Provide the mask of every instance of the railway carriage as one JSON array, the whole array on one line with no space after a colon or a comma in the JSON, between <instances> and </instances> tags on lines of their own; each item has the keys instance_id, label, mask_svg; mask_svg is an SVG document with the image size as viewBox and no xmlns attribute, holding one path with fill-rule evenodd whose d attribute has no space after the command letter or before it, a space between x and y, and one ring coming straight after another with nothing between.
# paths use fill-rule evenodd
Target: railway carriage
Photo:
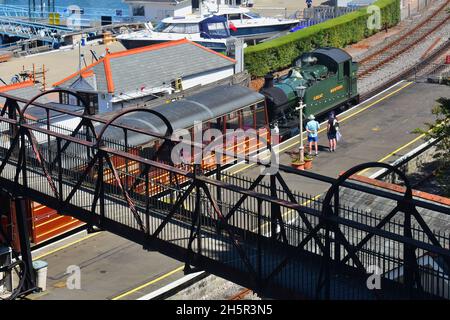
<instances>
[{"instance_id":1,"label":"railway carriage","mask_svg":"<svg viewBox=\"0 0 450 320\"><path fill-rule=\"evenodd\" d=\"M237 160L230 153L242 155L251 153L262 147L270 137L269 130L269 121L264 96L246 87L235 85L224 85L215 87L177 101L157 106L151 109L163 116L170 122L175 133L181 129L187 130L192 141L208 145L214 137L205 136L206 129L214 129L222 135L224 153L221 160L222 165L231 164ZM114 141L128 150L134 150L140 155L148 159L152 159L162 145L163 141L153 137L130 131L125 138L123 129L112 126L105 131L104 138L108 141ZM155 114L143 112L134 112L125 115L116 121L120 124L162 134L166 133L167 127L161 119ZM170 178L167 172L163 173L152 170L150 174L150 179L153 183L151 194L158 193L158 185L170 184ZM134 178L132 174L140 169L134 164L116 159L115 165L122 173L126 171L128 176L126 184L131 184ZM202 160L201 168L206 173L216 168L216 156L214 152L209 152ZM258 136L249 136L244 139L240 139L231 133L238 129L245 131L252 128ZM166 163L170 163L171 149L160 150L155 160ZM112 172L107 171L104 179L113 180ZM196 150L192 147L191 156L193 163ZM143 190L144 186L140 184L136 190ZM192 169L186 162L182 167ZM189 158L184 160L189 163ZM200 124L200 128L194 127Z\"/></svg>"}]
</instances>

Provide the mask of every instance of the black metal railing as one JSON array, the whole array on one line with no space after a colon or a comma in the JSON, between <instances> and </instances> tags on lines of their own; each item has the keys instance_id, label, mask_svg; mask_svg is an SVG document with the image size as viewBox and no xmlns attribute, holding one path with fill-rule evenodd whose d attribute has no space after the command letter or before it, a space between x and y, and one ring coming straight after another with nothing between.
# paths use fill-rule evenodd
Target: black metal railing
<instances>
[{"instance_id":1,"label":"black metal railing","mask_svg":"<svg viewBox=\"0 0 450 320\"><path fill-rule=\"evenodd\" d=\"M13 195L22 195L82 220L184 261L188 270L190 266L202 268L248 287L265 296L332 299L449 298L448 272L450 253L449 235L441 231L432 231L422 216L431 216L448 221L450 212L448 207L413 198L408 181L399 170L383 164L371 163L353 168L337 179L280 165L277 174L253 178L225 173L219 165L207 177L198 165L175 166L150 159L130 151L130 147L116 141L102 140L88 129L75 132L57 126L30 121L4 112L0 118L0 183ZM378 189L359 182L347 182L350 175L370 166L379 166L392 170L405 180L406 192L401 194ZM331 184L328 194L314 197L294 191L284 180L286 174ZM386 205L377 211L369 204L360 204L357 208L347 206L345 200L356 193L367 194L373 204L376 198ZM367 281L372 272L379 276L381 288L372 290ZM182 143L169 137L156 133L146 133L165 142ZM132 131L139 130L106 121L105 126L113 126ZM91 117L78 115L82 121L102 121Z\"/></svg>"}]
</instances>

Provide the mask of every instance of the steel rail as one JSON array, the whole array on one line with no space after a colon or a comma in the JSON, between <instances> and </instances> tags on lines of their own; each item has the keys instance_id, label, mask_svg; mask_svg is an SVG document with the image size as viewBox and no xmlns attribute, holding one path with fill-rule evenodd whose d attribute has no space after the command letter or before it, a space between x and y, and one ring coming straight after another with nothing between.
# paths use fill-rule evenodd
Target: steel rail
<instances>
[{"instance_id":1,"label":"steel rail","mask_svg":"<svg viewBox=\"0 0 450 320\"><path fill-rule=\"evenodd\" d=\"M420 33L420 28L424 26L425 24L430 23L433 18L446 9L447 5L450 4L450 0L447 0L445 4L444 4L438 9L429 17L411 30L403 35L398 39L384 47L376 52L358 62L363 66L362 71L358 73L358 77L361 78L379 68L415 46L421 41L426 38L440 27L450 20L450 14L441 21L436 24L433 28L426 33L421 34L412 42L402 46L402 40L408 40L416 33ZM388 56L380 61L376 61L373 65L368 64L368 62L374 61L375 57L380 56L388 50L393 49L400 44L401 47L393 53ZM365 67L369 67L366 69Z\"/></svg>"}]
</instances>

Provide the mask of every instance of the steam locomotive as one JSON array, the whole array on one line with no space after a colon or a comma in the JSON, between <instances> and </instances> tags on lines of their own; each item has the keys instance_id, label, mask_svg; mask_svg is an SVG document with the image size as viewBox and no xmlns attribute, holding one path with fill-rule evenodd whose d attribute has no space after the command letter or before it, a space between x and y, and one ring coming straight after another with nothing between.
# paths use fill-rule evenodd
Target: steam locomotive
<instances>
[{"instance_id":1,"label":"steam locomotive","mask_svg":"<svg viewBox=\"0 0 450 320\"><path fill-rule=\"evenodd\" d=\"M359 103L359 97L357 89L357 63L352 61L352 57L342 49L334 48L321 48L304 54L294 61L292 68L286 76L275 79L272 74L266 75L264 86L260 92L265 96L269 119L272 127L277 126L281 137L285 139L298 134L299 113L296 109L301 98L306 106L303 110L305 118L311 114L317 117L323 115L332 110ZM300 86L306 87L303 98L298 96Z\"/></svg>"}]
</instances>

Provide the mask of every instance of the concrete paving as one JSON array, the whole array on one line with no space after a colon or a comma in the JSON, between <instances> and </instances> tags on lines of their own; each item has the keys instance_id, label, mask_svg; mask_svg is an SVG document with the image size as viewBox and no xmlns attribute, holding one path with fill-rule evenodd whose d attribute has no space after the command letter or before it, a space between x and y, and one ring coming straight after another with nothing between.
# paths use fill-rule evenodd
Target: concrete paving
<instances>
[{"instance_id":1,"label":"concrete paving","mask_svg":"<svg viewBox=\"0 0 450 320\"><path fill-rule=\"evenodd\" d=\"M437 98L449 95L448 87L424 83L410 84L402 82L384 94L363 104L346 114L338 117L341 123L341 131L344 139L338 143L336 152L332 153L328 152L328 142L325 130L319 134L319 156L314 158L312 171L329 176L334 177L356 165L361 163L380 160L395 151L385 162L392 162L423 142L421 138L400 150L394 151L420 136L411 132L417 128L426 129L425 122L433 122L434 117L431 112ZM292 175L285 175L286 181L295 190L310 194L314 196L327 190L328 184L323 183ZM290 166L291 158L289 152L298 151L299 141L292 141L280 155L280 163ZM254 167L244 170L245 166L240 166L230 171L237 172L246 176L255 177L259 174L260 168ZM370 170L365 173L370 176ZM321 127L326 129L326 124Z\"/></svg>"},{"instance_id":2,"label":"concrete paving","mask_svg":"<svg viewBox=\"0 0 450 320\"><path fill-rule=\"evenodd\" d=\"M46 88L51 87L52 84L78 71L79 65L79 48L76 46L39 54L16 58L4 63L0 63L0 76L5 82L9 83L12 77L24 69L27 70L33 70L33 63L38 70L45 66L46 74ZM126 49L118 42L114 42L107 45L99 44L94 42L82 47L81 52L84 55L87 66L94 61L90 50L92 50L96 53L97 57L105 53L105 49L108 48L111 53L124 50ZM84 62L81 66L84 67Z\"/></svg>"},{"instance_id":3,"label":"concrete paving","mask_svg":"<svg viewBox=\"0 0 450 320\"><path fill-rule=\"evenodd\" d=\"M45 292L29 296L30 299L43 300L86 300L113 299L119 297L124 300L131 299L136 299L183 276L183 272L177 272L143 288L120 297L131 290L148 283L180 267L182 263L155 252L144 251L141 246L107 232L101 232L82 241L78 242L63 249L40 258L49 263L48 272L47 290ZM69 289L66 282L69 278L67 271L69 266L79 266L81 273L81 289ZM75 239L69 239L69 243L85 238L84 234ZM46 251L33 255L38 257L43 255ZM66 243L59 243L57 247L63 247Z\"/></svg>"}]
</instances>

